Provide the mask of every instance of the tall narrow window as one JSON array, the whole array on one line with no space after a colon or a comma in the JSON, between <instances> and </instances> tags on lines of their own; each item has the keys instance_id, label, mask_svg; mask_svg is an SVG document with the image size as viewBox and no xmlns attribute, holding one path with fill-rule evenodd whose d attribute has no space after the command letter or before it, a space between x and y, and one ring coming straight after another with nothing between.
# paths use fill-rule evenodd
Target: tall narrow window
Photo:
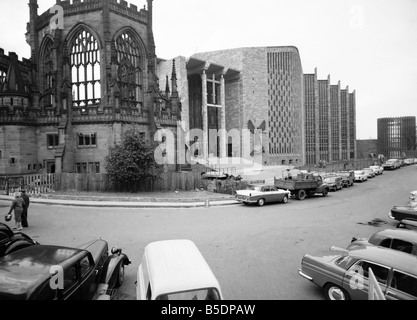
<instances>
[{"instance_id":1,"label":"tall narrow window","mask_svg":"<svg viewBox=\"0 0 417 320\"><path fill-rule=\"evenodd\" d=\"M1 70L0 71L0 90L2 86L6 79L6 75L7 75L5 71Z\"/></svg>"},{"instance_id":2,"label":"tall narrow window","mask_svg":"<svg viewBox=\"0 0 417 320\"><path fill-rule=\"evenodd\" d=\"M143 103L142 80L142 76L140 48L137 42L130 33L126 32L118 37L115 42L115 46L117 55L117 60L119 65L118 74L118 79L121 92L121 101L123 106L135 107L140 109Z\"/></svg>"},{"instance_id":3,"label":"tall narrow window","mask_svg":"<svg viewBox=\"0 0 417 320\"><path fill-rule=\"evenodd\" d=\"M47 95L43 99L43 104L45 107L53 105L53 97L52 92L54 84L53 59L52 51L53 41L49 38L48 38L44 47L43 56L43 71L44 71L42 79L43 94Z\"/></svg>"},{"instance_id":4,"label":"tall narrow window","mask_svg":"<svg viewBox=\"0 0 417 320\"><path fill-rule=\"evenodd\" d=\"M70 58L71 66L72 80L73 106L78 107L83 107L100 104L101 99L100 70L100 51L98 42L92 34L85 30L81 30L74 39L71 48Z\"/></svg>"}]
</instances>

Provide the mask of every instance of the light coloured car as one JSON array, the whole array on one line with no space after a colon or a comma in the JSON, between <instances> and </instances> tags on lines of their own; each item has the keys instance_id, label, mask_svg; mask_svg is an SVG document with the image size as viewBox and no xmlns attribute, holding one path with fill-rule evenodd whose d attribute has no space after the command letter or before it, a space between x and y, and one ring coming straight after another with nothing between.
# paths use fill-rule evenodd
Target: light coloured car
<instances>
[{"instance_id":1,"label":"light coloured car","mask_svg":"<svg viewBox=\"0 0 417 320\"><path fill-rule=\"evenodd\" d=\"M376 175L382 175L384 171L384 168L381 166L370 166L369 168L373 170Z\"/></svg>"},{"instance_id":2,"label":"light coloured car","mask_svg":"<svg viewBox=\"0 0 417 320\"><path fill-rule=\"evenodd\" d=\"M355 178L355 182L363 182L368 180L368 175L364 172L366 171L360 170L355 170L354 173Z\"/></svg>"},{"instance_id":3,"label":"light coloured car","mask_svg":"<svg viewBox=\"0 0 417 320\"><path fill-rule=\"evenodd\" d=\"M376 232L368 238L352 238L351 242L347 248L349 250L358 249L362 248L366 246L378 246L400 251L408 253L417 256L417 232L398 228L396 229L388 229Z\"/></svg>"},{"instance_id":4,"label":"light coloured car","mask_svg":"<svg viewBox=\"0 0 417 320\"><path fill-rule=\"evenodd\" d=\"M287 203L291 193L290 191L277 188L273 185L249 185L246 190L236 190L236 200L244 204L257 204L262 207L265 203L269 203L278 202Z\"/></svg>"},{"instance_id":5,"label":"light coloured car","mask_svg":"<svg viewBox=\"0 0 417 320\"><path fill-rule=\"evenodd\" d=\"M137 274L137 285L136 290L137 300L223 300L222 290L217 279L206 261L194 242L183 239L152 242L146 246L144 252Z\"/></svg>"},{"instance_id":6,"label":"light coloured car","mask_svg":"<svg viewBox=\"0 0 417 320\"><path fill-rule=\"evenodd\" d=\"M328 300L368 300L370 279L370 268L374 275L377 283L382 292L383 297L387 300L417 300L417 258L416 256L395 250L374 246L366 246L361 249L347 250L333 247L329 250L314 254L306 254L302 259L299 275L306 279L323 288L325 296Z\"/></svg>"},{"instance_id":7,"label":"light coloured car","mask_svg":"<svg viewBox=\"0 0 417 320\"><path fill-rule=\"evenodd\" d=\"M371 179L375 177L376 175L373 169L368 168L364 168L362 169L367 175L368 179Z\"/></svg>"},{"instance_id":8,"label":"light coloured car","mask_svg":"<svg viewBox=\"0 0 417 320\"><path fill-rule=\"evenodd\" d=\"M400 168L401 166L399 159L389 159L382 165L385 171L386 170L395 170Z\"/></svg>"}]
</instances>

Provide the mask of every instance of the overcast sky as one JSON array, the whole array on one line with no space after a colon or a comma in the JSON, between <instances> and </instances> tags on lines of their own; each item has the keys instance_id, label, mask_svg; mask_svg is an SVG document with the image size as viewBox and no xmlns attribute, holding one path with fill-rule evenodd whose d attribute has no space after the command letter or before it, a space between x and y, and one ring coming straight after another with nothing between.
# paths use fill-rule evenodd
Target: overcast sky
<instances>
[{"instance_id":1,"label":"overcast sky","mask_svg":"<svg viewBox=\"0 0 417 320\"><path fill-rule=\"evenodd\" d=\"M158 57L167 59L181 55L187 57L197 52L201 52L242 47L275 46L294 45L300 50L304 73L313 73L317 66L319 79L326 79L330 73L332 85L340 80L343 88L349 86L350 91L356 90L357 100L357 139L377 139L377 119L382 117L403 116L417 116L417 0L255 0L154 0L154 33ZM29 17L28 0L0 0L0 12L2 16L0 23L0 46L5 52L14 51L21 57L29 58L30 50L25 41L26 24ZM55 0L39 0L39 14L45 11L55 4ZM146 4L146 0L130 0L141 9Z\"/></svg>"}]
</instances>

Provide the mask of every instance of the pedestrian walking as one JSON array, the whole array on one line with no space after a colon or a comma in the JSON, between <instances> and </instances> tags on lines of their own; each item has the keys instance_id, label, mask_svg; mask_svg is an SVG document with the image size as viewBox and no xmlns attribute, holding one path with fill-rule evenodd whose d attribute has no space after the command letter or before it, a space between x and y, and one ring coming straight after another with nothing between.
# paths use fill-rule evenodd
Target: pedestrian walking
<instances>
[{"instance_id":1,"label":"pedestrian walking","mask_svg":"<svg viewBox=\"0 0 417 320\"><path fill-rule=\"evenodd\" d=\"M26 190L25 189L21 189L21 196L25 203L24 208L22 215L22 227L25 228L29 227L28 222L28 211L30 203L30 197L26 194Z\"/></svg>"},{"instance_id":2,"label":"pedestrian walking","mask_svg":"<svg viewBox=\"0 0 417 320\"><path fill-rule=\"evenodd\" d=\"M20 231L23 230L22 223L22 215L24 208L24 201L21 196L21 192L16 192L15 194L15 198L12 202L12 204L9 213L10 215L14 210L15 222L15 227L13 227L13 231L14 230Z\"/></svg>"}]
</instances>

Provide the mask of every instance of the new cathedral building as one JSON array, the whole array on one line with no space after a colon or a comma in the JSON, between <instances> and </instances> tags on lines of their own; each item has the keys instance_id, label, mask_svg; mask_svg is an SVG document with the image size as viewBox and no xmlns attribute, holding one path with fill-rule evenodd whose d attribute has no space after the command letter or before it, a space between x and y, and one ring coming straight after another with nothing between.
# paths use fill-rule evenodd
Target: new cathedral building
<instances>
[{"instance_id":1,"label":"new cathedral building","mask_svg":"<svg viewBox=\"0 0 417 320\"><path fill-rule=\"evenodd\" d=\"M341 127L347 116L352 124L354 111L346 114L327 107L328 117L332 117L331 112L338 112L339 119L323 131L323 122L312 122L311 110L325 110L317 104L307 106L305 96L311 94L305 88L307 79L303 72L300 54L294 46L251 47L199 53L189 57L179 56L169 60L156 57L153 31L153 0L147 0L147 5L141 9L123 0L56 1L63 11L64 22L62 28L54 28L54 14L49 10L39 15L37 0L29 0L30 21L27 26L26 42L31 46L31 58L20 60L15 53L5 54L4 49L0 49L0 174L18 174L71 172L82 173L105 173L105 160L110 146L121 142L125 130L131 125L139 127L145 138L152 142L158 130L171 130L177 139L178 132L185 132L185 141L176 139L174 148L177 154L172 170L183 170L188 158L182 153L194 145L192 156L201 162L211 157L249 157L268 165L280 165L297 166L322 159L336 159L336 152L326 135ZM346 102L339 85L337 108L355 108L353 98ZM353 134L347 137L342 133L338 135L338 146L344 150L340 141L345 141L348 154L355 144L348 144ZM311 130L319 130L322 138L314 138L314 150L308 141ZM320 141L327 141L329 156L321 154ZM326 99L332 98L330 85L326 84ZM338 158L344 158L344 153L338 150Z\"/></svg>"}]
</instances>

